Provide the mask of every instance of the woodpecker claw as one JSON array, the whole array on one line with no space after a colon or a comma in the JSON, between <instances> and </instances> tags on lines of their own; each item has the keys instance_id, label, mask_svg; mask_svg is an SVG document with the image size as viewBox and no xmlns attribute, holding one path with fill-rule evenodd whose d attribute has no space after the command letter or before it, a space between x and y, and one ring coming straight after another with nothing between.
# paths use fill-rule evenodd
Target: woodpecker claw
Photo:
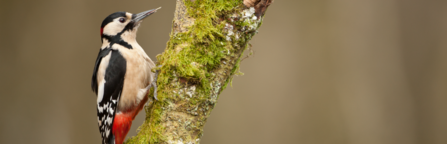
<instances>
[{"instance_id":1,"label":"woodpecker claw","mask_svg":"<svg viewBox=\"0 0 447 144\"><path fill-rule=\"evenodd\" d=\"M158 101L157 94L157 83L156 85L157 80L160 70L156 70L155 74L154 79L152 82L152 85L154 89L154 99Z\"/></svg>"}]
</instances>

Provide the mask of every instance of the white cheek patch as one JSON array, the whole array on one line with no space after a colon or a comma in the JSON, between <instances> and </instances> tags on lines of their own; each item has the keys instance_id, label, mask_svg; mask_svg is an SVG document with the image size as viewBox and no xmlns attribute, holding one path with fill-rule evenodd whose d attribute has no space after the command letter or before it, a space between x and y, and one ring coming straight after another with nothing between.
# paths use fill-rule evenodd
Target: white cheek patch
<instances>
[{"instance_id":1,"label":"white cheek patch","mask_svg":"<svg viewBox=\"0 0 447 144\"><path fill-rule=\"evenodd\" d=\"M111 35L112 36L118 34L120 32L121 32L122 27L117 24L114 22L108 24L104 27L103 34L107 35Z\"/></svg>"},{"instance_id":2,"label":"white cheek patch","mask_svg":"<svg viewBox=\"0 0 447 144\"><path fill-rule=\"evenodd\" d=\"M112 22L111 22L106 25L103 30L103 34L112 36L116 35L123 30L126 25L129 22L125 22L123 23L119 22L119 18L114 19Z\"/></svg>"}]
</instances>

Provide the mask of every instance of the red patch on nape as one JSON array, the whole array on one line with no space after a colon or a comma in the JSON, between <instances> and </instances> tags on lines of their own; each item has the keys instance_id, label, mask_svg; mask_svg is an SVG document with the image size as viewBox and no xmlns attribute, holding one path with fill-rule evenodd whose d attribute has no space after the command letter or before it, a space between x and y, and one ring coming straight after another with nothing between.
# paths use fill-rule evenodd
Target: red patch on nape
<instances>
[{"instance_id":1,"label":"red patch on nape","mask_svg":"<svg viewBox=\"0 0 447 144\"><path fill-rule=\"evenodd\" d=\"M104 35L103 34L103 28L101 28L100 31L100 36Z\"/></svg>"}]
</instances>

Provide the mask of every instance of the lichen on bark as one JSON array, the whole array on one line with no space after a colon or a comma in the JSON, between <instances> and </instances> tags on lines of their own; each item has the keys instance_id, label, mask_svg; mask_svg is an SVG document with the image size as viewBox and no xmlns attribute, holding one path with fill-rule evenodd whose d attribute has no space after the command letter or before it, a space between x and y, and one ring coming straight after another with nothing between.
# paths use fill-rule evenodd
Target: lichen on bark
<instances>
[{"instance_id":1,"label":"lichen on bark","mask_svg":"<svg viewBox=\"0 0 447 144\"><path fill-rule=\"evenodd\" d=\"M151 100L145 108L146 114L146 120L140 128L139 134L125 142L128 143L199 143L200 139L203 134L203 128L205 123L216 103L220 93L224 89L231 80L233 75L238 71L241 57L248 44L249 40L257 33L257 30L262 23L263 17L256 17L254 7L245 7L242 0L226 1L228 0L202 0L198 1L182 0L177 0L177 4L170 39L164 52L157 56L157 65L161 65L156 69L160 71L157 82L158 86L158 101ZM152 93L148 96L152 99Z\"/></svg>"}]
</instances>

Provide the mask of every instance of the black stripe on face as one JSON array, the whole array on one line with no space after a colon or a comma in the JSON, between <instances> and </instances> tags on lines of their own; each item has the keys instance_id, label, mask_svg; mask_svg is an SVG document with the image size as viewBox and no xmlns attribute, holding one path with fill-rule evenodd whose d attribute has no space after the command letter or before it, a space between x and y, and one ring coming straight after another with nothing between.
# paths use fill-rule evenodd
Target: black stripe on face
<instances>
[{"instance_id":1,"label":"black stripe on face","mask_svg":"<svg viewBox=\"0 0 447 144\"><path fill-rule=\"evenodd\" d=\"M116 12L110 15L104 19L101 25L101 28L103 28L108 24L112 22L113 22L113 20L119 17L127 17L126 14L126 12Z\"/></svg>"},{"instance_id":2,"label":"black stripe on face","mask_svg":"<svg viewBox=\"0 0 447 144\"><path fill-rule=\"evenodd\" d=\"M126 32L124 31L129 31L133 30L133 29L135 26L135 22L131 20L125 27L121 33Z\"/></svg>"},{"instance_id":3,"label":"black stripe on face","mask_svg":"<svg viewBox=\"0 0 447 144\"><path fill-rule=\"evenodd\" d=\"M121 38L121 34L125 31L123 31L114 36L103 35L102 37L106 39L110 42L109 47L111 48L113 44L118 44L129 49L133 49L133 47L128 43Z\"/></svg>"}]
</instances>

